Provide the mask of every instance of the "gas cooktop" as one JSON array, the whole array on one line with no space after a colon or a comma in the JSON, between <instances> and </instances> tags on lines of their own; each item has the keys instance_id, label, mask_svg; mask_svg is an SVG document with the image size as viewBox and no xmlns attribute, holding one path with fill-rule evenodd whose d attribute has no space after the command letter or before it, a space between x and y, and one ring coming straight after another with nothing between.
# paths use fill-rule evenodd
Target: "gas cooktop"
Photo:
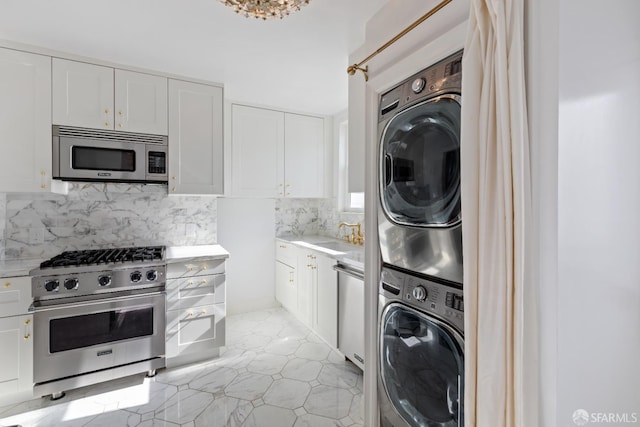
<instances>
[{"instance_id":1,"label":"gas cooktop","mask_svg":"<svg viewBox=\"0 0 640 427\"><path fill-rule=\"evenodd\" d=\"M122 264L142 262L164 261L165 253L165 246L150 246L146 247L137 247L106 249L71 251L64 252L40 264L40 268L75 267L110 264L114 264L118 263Z\"/></svg>"}]
</instances>

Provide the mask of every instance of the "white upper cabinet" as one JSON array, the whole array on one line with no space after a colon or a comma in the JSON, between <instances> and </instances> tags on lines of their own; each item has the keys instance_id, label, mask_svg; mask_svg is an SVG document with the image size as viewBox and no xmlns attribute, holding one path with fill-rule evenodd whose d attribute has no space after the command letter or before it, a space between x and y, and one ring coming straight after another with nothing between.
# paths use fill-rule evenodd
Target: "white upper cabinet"
<instances>
[{"instance_id":1,"label":"white upper cabinet","mask_svg":"<svg viewBox=\"0 0 640 427\"><path fill-rule=\"evenodd\" d=\"M223 193L223 88L177 80L169 80L169 194L186 194L219 195Z\"/></svg>"},{"instance_id":2,"label":"white upper cabinet","mask_svg":"<svg viewBox=\"0 0 640 427\"><path fill-rule=\"evenodd\" d=\"M324 119L320 117L307 116L241 105L232 105L232 196L248 197L325 197L325 176L324 172L325 152Z\"/></svg>"},{"instance_id":3,"label":"white upper cabinet","mask_svg":"<svg viewBox=\"0 0 640 427\"><path fill-rule=\"evenodd\" d=\"M115 69L115 108L114 112L115 118L115 129L133 132L167 135L168 125L167 102L167 78L135 72Z\"/></svg>"},{"instance_id":4,"label":"white upper cabinet","mask_svg":"<svg viewBox=\"0 0 640 427\"><path fill-rule=\"evenodd\" d=\"M311 198L324 197L324 122L322 118L285 113L285 195L289 197L306 197Z\"/></svg>"},{"instance_id":5,"label":"white upper cabinet","mask_svg":"<svg viewBox=\"0 0 640 427\"><path fill-rule=\"evenodd\" d=\"M232 192L234 196L255 197L283 197L284 185L284 116L282 112L233 104L232 109Z\"/></svg>"},{"instance_id":6,"label":"white upper cabinet","mask_svg":"<svg viewBox=\"0 0 640 427\"><path fill-rule=\"evenodd\" d=\"M134 132L167 135L167 79L163 77L111 68L87 63L53 58L53 124L112 130L124 130Z\"/></svg>"},{"instance_id":7,"label":"white upper cabinet","mask_svg":"<svg viewBox=\"0 0 640 427\"><path fill-rule=\"evenodd\" d=\"M50 191L52 158L51 119L51 57L8 49L0 48L0 122L0 192L23 192Z\"/></svg>"},{"instance_id":8,"label":"white upper cabinet","mask_svg":"<svg viewBox=\"0 0 640 427\"><path fill-rule=\"evenodd\" d=\"M79 62L53 58L53 124L104 129L114 129L114 76L112 68Z\"/></svg>"}]
</instances>

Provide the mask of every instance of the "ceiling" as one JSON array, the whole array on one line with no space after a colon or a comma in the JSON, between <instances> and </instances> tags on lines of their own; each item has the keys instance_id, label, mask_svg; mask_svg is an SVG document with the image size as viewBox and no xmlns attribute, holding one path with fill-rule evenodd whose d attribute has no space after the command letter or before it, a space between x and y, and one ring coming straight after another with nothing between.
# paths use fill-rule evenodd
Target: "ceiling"
<instances>
[{"instance_id":1,"label":"ceiling","mask_svg":"<svg viewBox=\"0 0 640 427\"><path fill-rule=\"evenodd\" d=\"M332 115L347 108L348 55L363 43L365 24L388 0L315 0L287 18L265 21L245 18L216 0L3 0L0 18L0 39L34 45L122 64L151 69L224 84L226 99L303 112Z\"/></svg>"}]
</instances>

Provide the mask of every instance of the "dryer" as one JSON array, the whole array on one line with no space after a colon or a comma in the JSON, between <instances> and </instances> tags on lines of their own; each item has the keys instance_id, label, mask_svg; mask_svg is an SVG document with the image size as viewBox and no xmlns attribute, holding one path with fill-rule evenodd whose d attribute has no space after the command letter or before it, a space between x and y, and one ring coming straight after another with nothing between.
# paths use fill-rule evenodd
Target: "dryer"
<instances>
[{"instance_id":1,"label":"dryer","mask_svg":"<svg viewBox=\"0 0 640 427\"><path fill-rule=\"evenodd\" d=\"M409 271L447 282L462 284L462 242L460 188L460 148L461 76L462 50L407 79L380 96L378 116L379 166L378 226L381 255L384 263Z\"/></svg>"},{"instance_id":2,"label":"dryer","mask_svg":"<svg viewBox=\"0 0 640 427\"><path fill-rule=\"evenodd\" d=\"M464 327L462 290L383 266L381 277L379 299L380 320L379 324L378 391L380 414L381 427L464 427L464 348L463 335Z\"/></svg>"}]
</instances>

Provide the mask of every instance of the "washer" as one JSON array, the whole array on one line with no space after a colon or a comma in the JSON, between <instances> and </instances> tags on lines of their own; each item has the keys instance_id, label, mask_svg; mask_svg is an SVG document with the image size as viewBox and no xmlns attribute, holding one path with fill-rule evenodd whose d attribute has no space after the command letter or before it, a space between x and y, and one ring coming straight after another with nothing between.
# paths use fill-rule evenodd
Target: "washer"
<instances>
[{"instance_id":1,"label":"washer","mask_svg":"<svg viewBox=\"0 0 640 427\"><path fill-rule=\"evenodd\" d=\"M460 183L460 139L462 50L407 79L380 97L378 117L379 165L380 169L378 225L381 255L384 263L431 278L458 284L462 284L462 245Z\"/></svg>"},{"instance_id":2,"label":"washer","mask_svg":"<svg viewBox=\"0 0 640 427\"><path fill-rule=\"evenodd\" d=\"M382 427L426 426L433 427L462 427L464 423L464 341L463 300L462 289L431 281L383 266L381 277L379 299L380 324L378 370L378 397L380 412L380 423Z\"/></svg>"}]
</instances>

